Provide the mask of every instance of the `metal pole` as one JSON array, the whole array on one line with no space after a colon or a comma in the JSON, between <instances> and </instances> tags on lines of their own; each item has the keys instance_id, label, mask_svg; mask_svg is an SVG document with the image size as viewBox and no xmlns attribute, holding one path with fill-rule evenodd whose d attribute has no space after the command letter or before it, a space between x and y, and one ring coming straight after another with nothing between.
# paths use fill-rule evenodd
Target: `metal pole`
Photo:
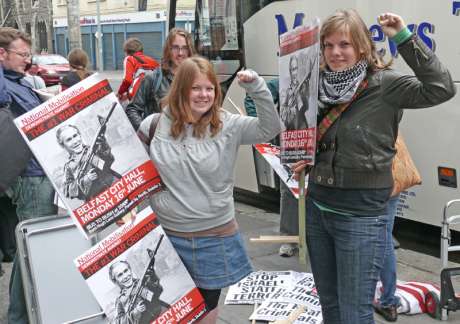
<instances>
[{"instance_id":1,"label":"metal pole","mask_svg":"<svg viewBox=\"0 0 460 324\"><path fill-rule=\"evenodd\" d=\"M168 7L167 24L168 31L175 27L176 10L177 6L177 0L168 0L167 3Z\"/></svg>"},{"instance_id":2,"label":"metal pole","mask_svg":"<svg viewBox=\"0 0 460 324\"><path fill-rule=\"evenodd\" d=\"M97 26L97 30L96 34L97 42L97 53L96 58L98 71L103 71L103 67L102 38L102 34L100 20L100 0L97 0L96 3L97 9L96 7L96 12L97 18L96 16Z\"/></svg>"}]
</instances>

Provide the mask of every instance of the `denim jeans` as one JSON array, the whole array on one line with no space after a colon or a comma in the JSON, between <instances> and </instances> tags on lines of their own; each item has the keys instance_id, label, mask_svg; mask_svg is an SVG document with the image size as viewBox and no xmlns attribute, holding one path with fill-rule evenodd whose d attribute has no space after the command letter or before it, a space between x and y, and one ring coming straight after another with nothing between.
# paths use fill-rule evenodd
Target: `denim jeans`
<instances>
[{"instance_id":1,"label":"denim jeans","mask_svg":"<svg viewBox=\"0 0 460 324\"><path fill-rule=\"evenodd\" d=\"M387 306L394 305L398 306L400 303L399 297L395 296L397 275L396 268L396 260L392 236L394 221L396 213L397 204L399 200L399 194L389 200L387 214L388 212L389 218L386 235L386 241L385 254L384 261L382 269L380 273L380 279L382 282L383 289L382 294L379 301L382 306Z\"/></svg>"},{"instance_id":2,"label":"denim jeans","mask_svg":"<svg viewBox=\"0 0 460 324\"><path fill-rule=\"evenodd\" d=\"M321 210L308 198L306 224L307 244L312 270L319 295L325 324L363 324L374 323L372 303L379 274L382 266L385 246L387 219L387 215L361 217L363 216L344 215Z\"/></svg>"},{"instance_id":3,"label":"denim jeans","mask_svg":"<svg viewBox=\"0 0 460 324\"><path fill-rule=\"evenodd\" d=\"M13 202L17 205L16 211L19 222L29 219L45 216L55 215L57 212L57 208L54 204L54 190L48 178L44 177L19 177L17 181L11 188ZM26 303L24 295L23 284L21 274L20 266L17 252L14 262L11 275L9 288L10 300L10 304L8 310L8 324L25 324L29 323L28 319Z\"/></svg>"}]
</instances>

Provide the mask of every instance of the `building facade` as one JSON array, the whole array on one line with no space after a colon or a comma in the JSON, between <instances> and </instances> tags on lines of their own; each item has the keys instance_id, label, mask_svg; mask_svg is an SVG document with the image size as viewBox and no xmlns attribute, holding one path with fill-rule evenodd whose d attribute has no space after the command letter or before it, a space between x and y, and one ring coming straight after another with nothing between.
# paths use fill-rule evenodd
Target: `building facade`
<instances>
[{"instance_id":1,"label":"building facade","mask_svg":"<svg viewBox=\"0 0 460 324\"><path fill-rule=\"evenodd\" d=\"M2 26L7 26L19 29L26 32L31 35L32 41L32 51L35 53L46 51L52 52L53 48L53 25L51 0L1 0L1 12Z\"/></svg>"},{"instance_id":2,"label":"building facade","mask_svg":"<svg viewBox=\"0 0 460 324\"><path fill-rule=\"evenodd\" d=\"M122 70L124 57L123 46L124 41L130 37L137 37L144 43L144 52L148 55L160 60L162 53L162 46L167 35L167 23L166 0L145 1L139 0L100 0L100 20L102 35L103 70ZM96 35L97 29L96 0L80 0L80 20L82 40L82 47L89 55L93 69L96 69ZM53 26L54 52L66 56L69 51L69 46L67 26L67 5L66 0L53 0ZM193 30L195 0L178 1L176 26L189 30Z\"/></svg>"}]
</instances>

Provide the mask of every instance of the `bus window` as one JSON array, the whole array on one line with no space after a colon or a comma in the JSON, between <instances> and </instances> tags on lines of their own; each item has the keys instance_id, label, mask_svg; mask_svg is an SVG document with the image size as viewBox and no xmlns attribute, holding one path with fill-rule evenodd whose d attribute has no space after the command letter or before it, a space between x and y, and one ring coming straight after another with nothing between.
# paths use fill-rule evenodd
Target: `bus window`
<instances>
[{"instance_id":1,"label":"bus window","mask_svg":"<svg viewBox=\"0 0 460 324\"><path fill-rule=\"evenodd\" d=\"M225 92L225 85L226 81L230 81L237 71L244 65L242 53L241 49L242 43L238 26L239 21L238 12L239 0L197 0L196 6L195 29L195 40L197 48L200 54L211 60L219 76Z\"/></svg>"}]
</instances>

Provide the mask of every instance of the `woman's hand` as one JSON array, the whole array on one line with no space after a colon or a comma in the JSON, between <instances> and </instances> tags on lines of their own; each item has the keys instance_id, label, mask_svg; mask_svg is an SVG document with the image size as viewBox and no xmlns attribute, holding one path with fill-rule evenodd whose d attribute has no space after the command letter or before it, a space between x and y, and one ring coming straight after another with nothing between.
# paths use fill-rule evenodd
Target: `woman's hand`
<instances>
[{"instance_id":1,"label":"woman's hand","mask_svg":"<svg viewBox=\"0 0 460 324\"><path fill-rule=\"evenodd\" d=\"M258 77L257 73L251 70L242 70L244 71L239 71L237 74L238 81L240 82L249 83L254 81Z\"/></svg>"},{"instance_id":2,"label":"woman's hand","mask_svg":"<svg viewBox=\"0 0 460 324\"><path fill-rule=\"evenodd\" d=\"M402 17L393 13L383 13L377 17L377 20L381 27L385 35L391 38L395 36L399 31L403 30L406 26L406 25Z\"/></svg>"},{"instance_id":3,"label":"woman's hand","mask_svg":"<svg viewBox=\"0 0 460 324\"><path fill-rule=\"evenodd\" d=\"M299 181L300 177L300 173L308 166L307 161L303 160L301 160L291 165L291 169L294 173L293 178L294 179L297 181Z\"/></svg>"}]
</instances>

